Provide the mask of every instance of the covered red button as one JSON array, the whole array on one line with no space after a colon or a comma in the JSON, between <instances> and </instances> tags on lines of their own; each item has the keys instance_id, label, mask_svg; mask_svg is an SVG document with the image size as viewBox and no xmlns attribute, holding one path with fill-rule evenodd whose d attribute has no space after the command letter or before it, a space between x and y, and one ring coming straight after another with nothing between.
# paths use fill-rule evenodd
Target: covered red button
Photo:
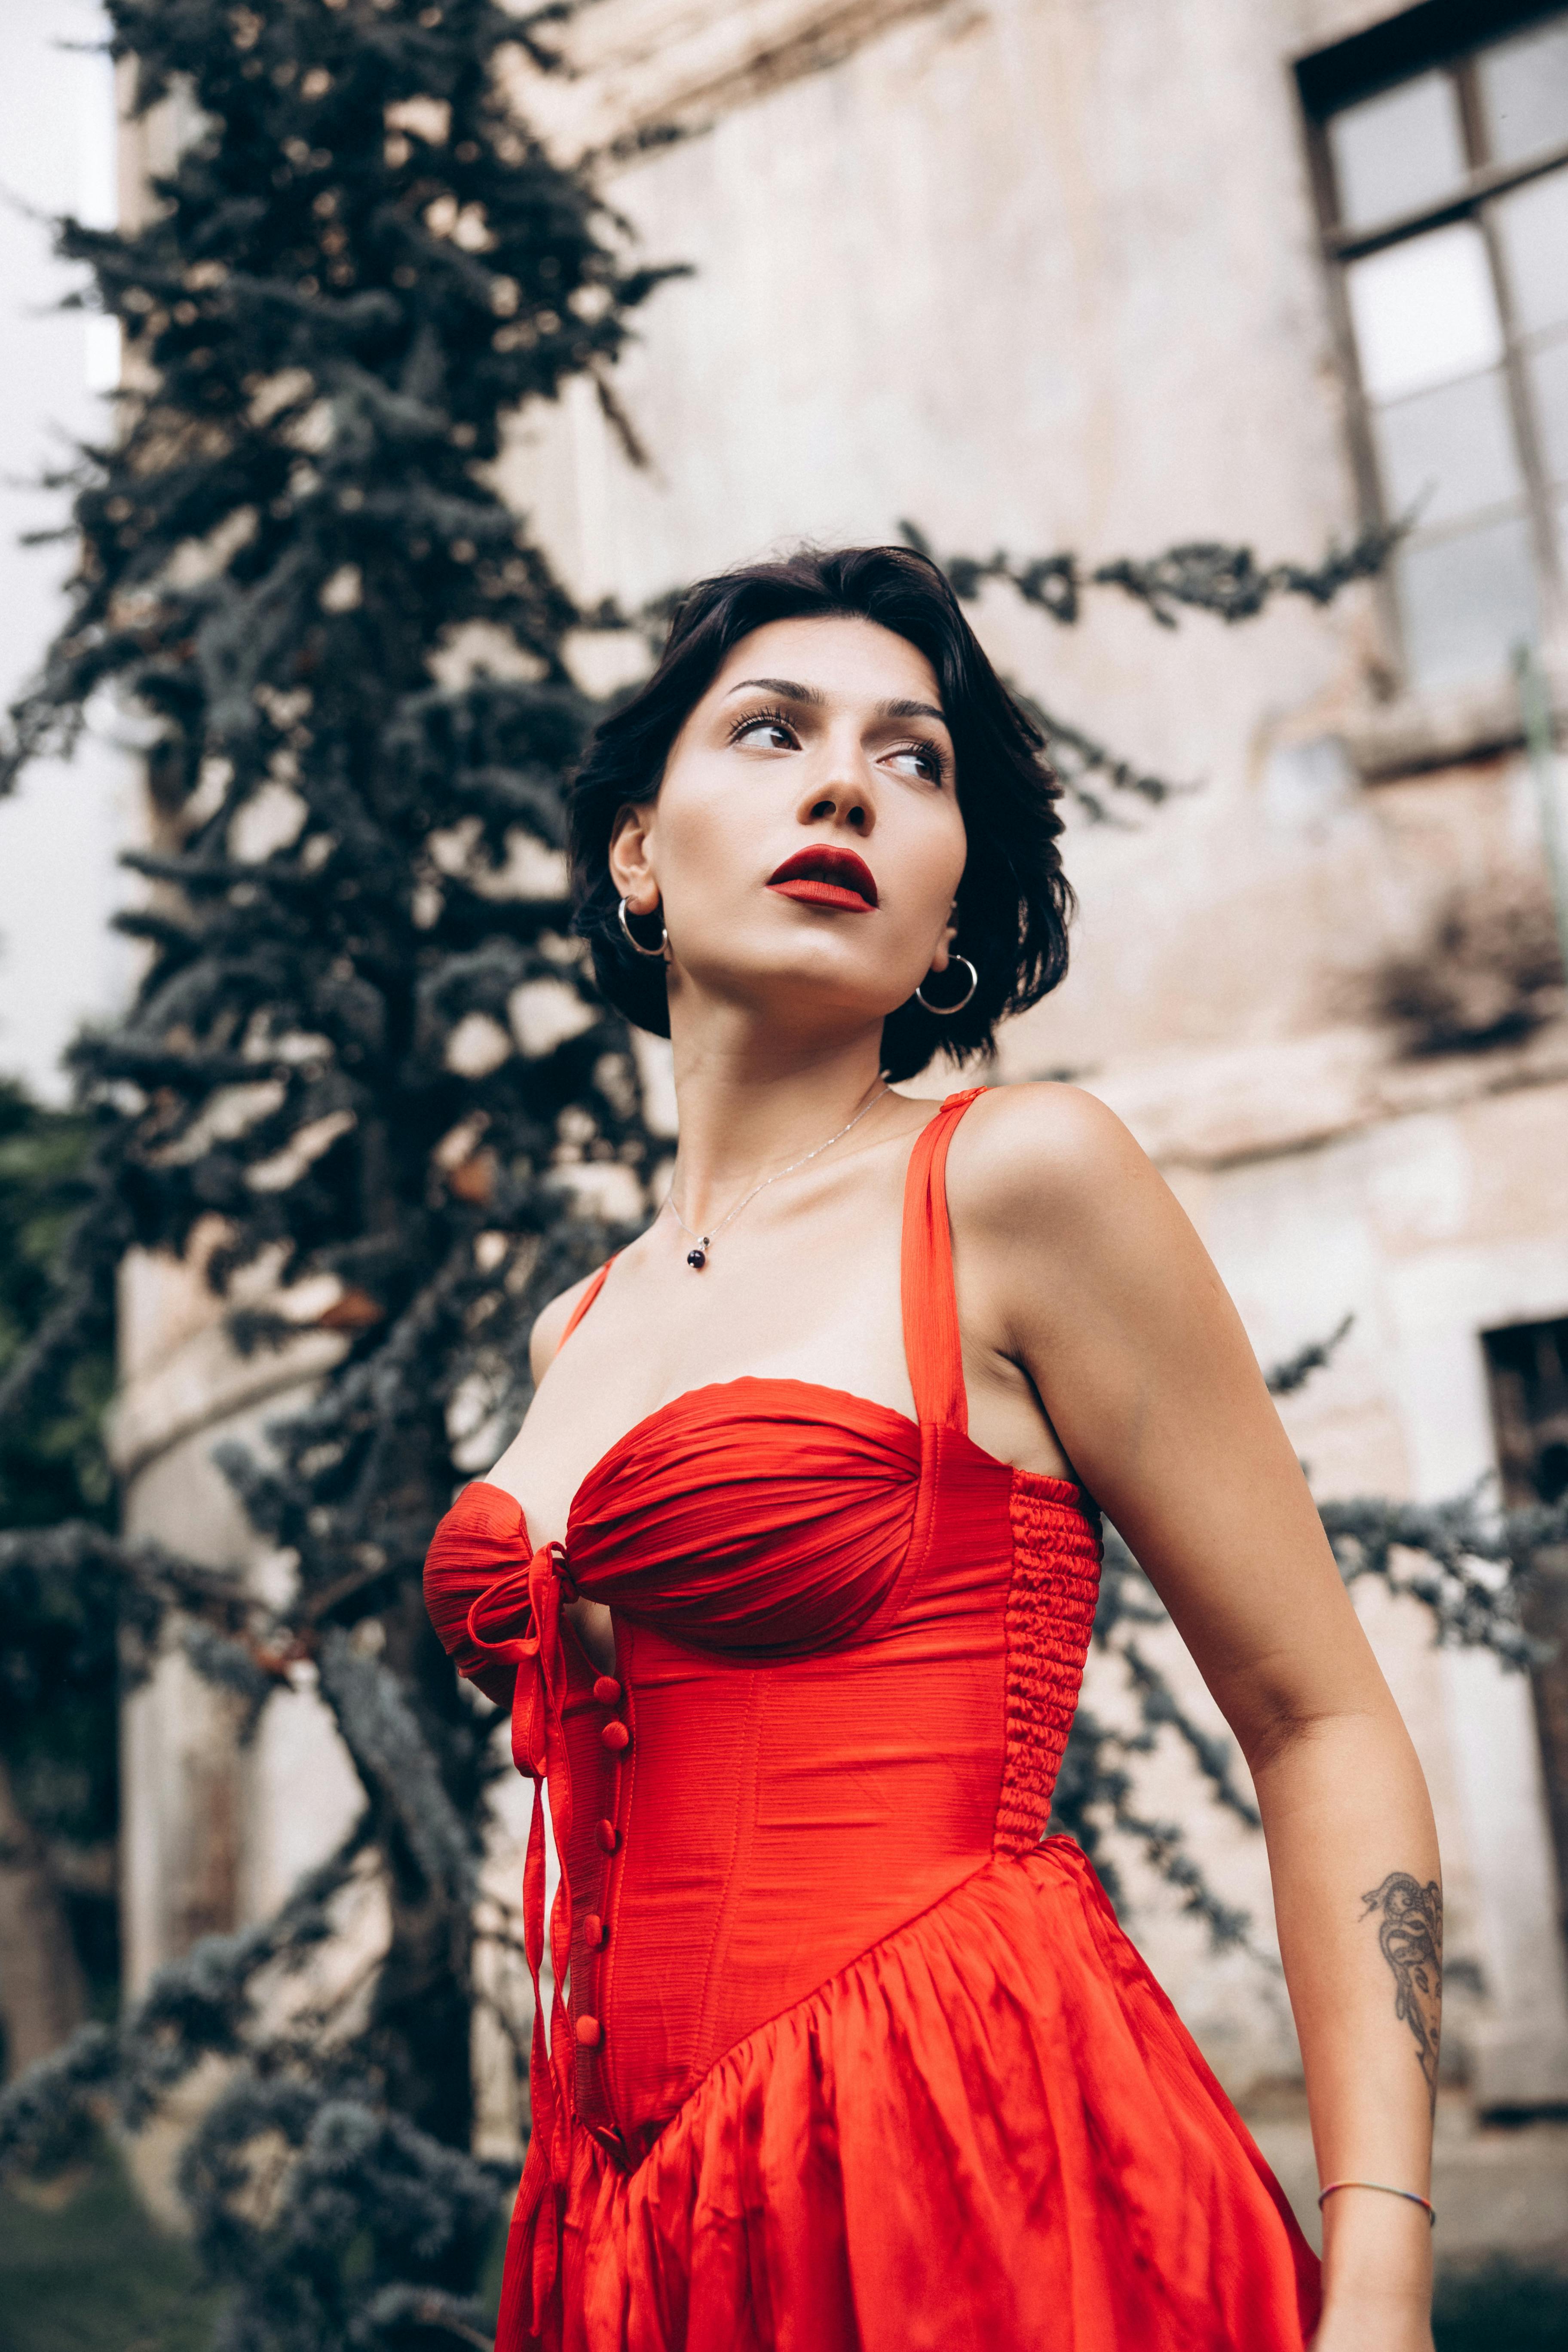
<instances>
[{"instance_id":1,"label":"covered red button","mask_svg":"<svg viewBox=\"0 0 1568 2352\"><path fill-rule=\"evenodd\" d=\"M612 1853L616 1850L618 1840L614 1822L603 1818L596 1826L596 1836L601 1848L607 1853Z\"/></svg>"},{"instance_id":2,"label":"covered red button","mask_svg":"<svg viewBox=\"0 0 1568 2352\"><path fill-rule=\"evenodd\" d=\"M589 1913L584 1919L584 1937L589 1949L598 1949L604 1944L605 1937L605 1925L599 1915Z\"/></svg>"},{"instance_id":3,"label":"covered red button","mask_svg":"<svg viewBox=\"0 0 1568 2352\"><path fill-rule=\"evenodd\" d=\"M596 2048L602 2040L602 2031L599 2021L591 2015L583 2015L577 2019L575 2026L576 2040L586 2048Z\"/></svg>"},{"instance_id":4,"label":"covered red button","mask_svg":"<svg viewBox=\"0 0 1568 2352\"><path fill-rule=\"evenodd\" d=\"M595 1680L593 1686L593 1694L596 1701L606 1707L619 1704L623 1695L621 1683L612 1675L601 1675Z\"/></svg>"},{"instance_id":5,"label":"covered red button","mask_svg":"<svg viewBox=\"0 0 1568 2352\"><path fill-rule=\"evenodd\" d=\"M624 1721L618 1718L613 1718L603 1727L601 1733L602 1743L608 1748L615 1751L624 1750L629 1744L630 1737L629 1729Z\"/></svg>"}]
</instances>

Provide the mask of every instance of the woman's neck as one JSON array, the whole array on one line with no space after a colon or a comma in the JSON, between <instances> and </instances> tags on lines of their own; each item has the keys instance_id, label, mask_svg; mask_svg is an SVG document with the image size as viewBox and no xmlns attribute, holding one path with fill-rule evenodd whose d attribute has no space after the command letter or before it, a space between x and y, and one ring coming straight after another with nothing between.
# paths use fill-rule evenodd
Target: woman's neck
<instances>
[{"instance_id":1,"label":"woman's neck","mask_svg":"<svg viewBox=\"0 0 1568 2352\"><path fill-rule=\"evenodd\" d=\"M746 1189L826 1142L876 1097L879 1085L879 1028L826 1041L762 1034L749 1025L703 1023L700 1037L679 1020L671 1020L679 1130L674 1195L686 1223L702 1230L727 1212Z\"/></svg>"}]
</instances>

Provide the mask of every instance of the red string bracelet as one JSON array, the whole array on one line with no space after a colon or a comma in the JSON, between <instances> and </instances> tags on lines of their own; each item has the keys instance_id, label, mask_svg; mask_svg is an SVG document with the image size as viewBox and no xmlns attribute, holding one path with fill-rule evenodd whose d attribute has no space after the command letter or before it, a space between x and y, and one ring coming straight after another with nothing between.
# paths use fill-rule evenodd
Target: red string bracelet
<instances>
[{"instance_id":1,"label":"red string bracelet","mask_svg":"<svg viewBox=\"0 0 1568 2352\"><path fill-rule=\"evenodd\" d=\"M1321 2210L1326 2199L1341 2189L1354 2188L1372 2189L1395 2196L1421 2206L1428 2214L1429 2225L1435 2227L1435 2209L1430 2200L1416 2193L1379 2183L1347 2179L1329 2184L1321 2190L1317 2200Z\"/></svg>"}]
</instances>

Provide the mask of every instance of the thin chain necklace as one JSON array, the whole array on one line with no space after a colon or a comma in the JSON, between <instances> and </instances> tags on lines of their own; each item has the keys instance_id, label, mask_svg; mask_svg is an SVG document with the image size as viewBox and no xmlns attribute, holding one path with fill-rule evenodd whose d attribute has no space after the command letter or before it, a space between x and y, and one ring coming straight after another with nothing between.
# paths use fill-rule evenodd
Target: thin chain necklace
<instances>
[{"instance_id":1,"label":"thin chain necklace","mask_svg":"<svg viewBox=\"0 0 1568 2352\"><path fill-rule=\"evenodd\" d=\"M685 1222L675 1204L672 1183L664 1206L668 1207L679 1227L695 1244L687 1254L687 1265L695 1271L702 1270L714 1240L762 1191L804 1166L845 1137L872 1108L892 1089L884 1084L839 1130L812 1150L758 1183L707 1234L699 1234Z\"/></svg>"}]
</instances>

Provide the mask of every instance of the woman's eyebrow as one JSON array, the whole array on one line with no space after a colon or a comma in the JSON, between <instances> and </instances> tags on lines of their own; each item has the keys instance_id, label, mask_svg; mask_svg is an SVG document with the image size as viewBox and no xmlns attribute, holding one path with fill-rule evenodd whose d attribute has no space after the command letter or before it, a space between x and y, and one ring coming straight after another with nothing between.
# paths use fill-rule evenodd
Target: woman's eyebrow
<instances>
[{"instance_id":1,"label":"woman's eyebrow","mask_svg":"<svg viewBox=\"0 0 1568 2352\"><path fill-rule=\"evenodd\" d=\"M727 691L727 697L749 689L762 689L810 707L826 707L828 698L819 688L796 681L773 677L757 677L742 680ZM946 726L945 714L938 708L914 699L894 698L880 702L877 707L877 716L891 719L931 718Z\"/></svg>"},{"instance_id":2,"label":"woman's eyebrow","mask_svg":"<svg viewBox=\"0 0 1568 2352\"><path fill-rule=\"evenodd\" d=\"M821 690L805 684L775 677L758 677L742 680L726 692L730 695L749 689L763 689L775 694L784 698L816 707L825 707L828 698Z\"/></svg>"}]
</instances>

